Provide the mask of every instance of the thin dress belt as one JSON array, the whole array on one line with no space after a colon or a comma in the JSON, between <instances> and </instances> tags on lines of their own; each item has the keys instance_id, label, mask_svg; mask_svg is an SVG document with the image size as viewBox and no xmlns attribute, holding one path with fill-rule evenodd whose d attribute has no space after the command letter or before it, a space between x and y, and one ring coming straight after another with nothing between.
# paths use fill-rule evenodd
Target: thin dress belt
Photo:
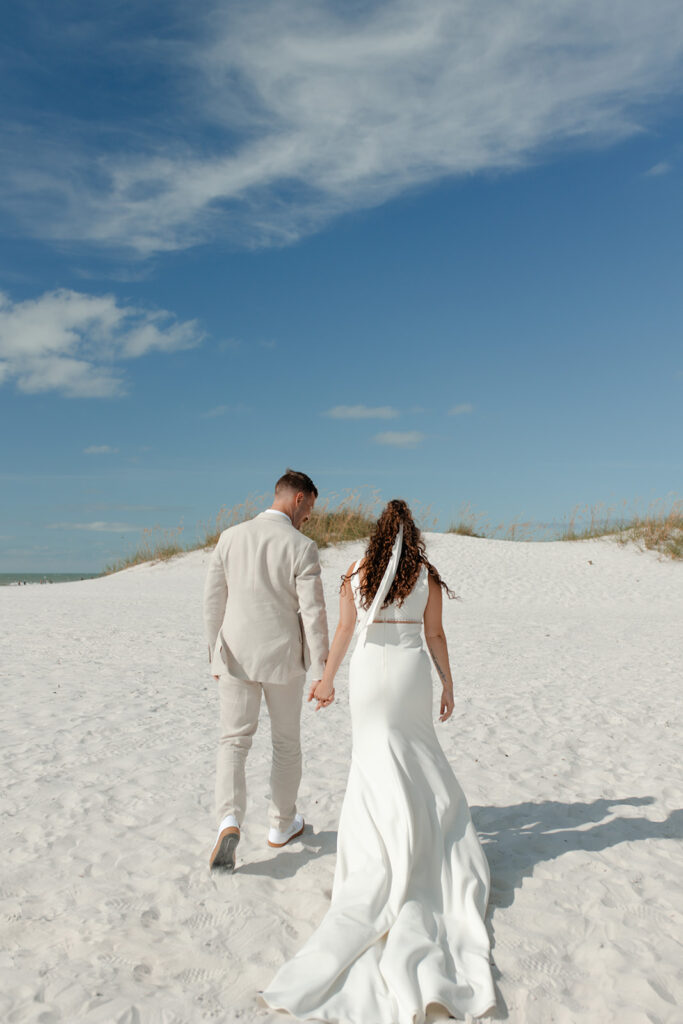
<instances>
[{"instance_id":1,"label":"thin dress belt","mask_svg":"<svg viewBox=\"0 0 683 1024\"><path fill-rule=\"evenodd\" d=\"M373 620L373 624L377 623L398 624L421 624L421 620L416 620L378 619Z\"/></svg>"}]
</instances>

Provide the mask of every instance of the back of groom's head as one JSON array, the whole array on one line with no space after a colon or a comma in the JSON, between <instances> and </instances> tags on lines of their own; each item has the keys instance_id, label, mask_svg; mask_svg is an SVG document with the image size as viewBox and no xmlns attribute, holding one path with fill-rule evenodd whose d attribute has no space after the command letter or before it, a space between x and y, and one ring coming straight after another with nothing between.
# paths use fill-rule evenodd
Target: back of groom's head
<instances>
[{"instance_id":1,"label":"back of groom's head","mask_svg":"<svg viewBox=\"0 0 683 1024\"><path fill-rule=\"evenodd\" d=\"M292 491L296 493L303 493L307 495L313 495L316 499L318 496L318 491L311 478L305 473L288 468L284 474L279 478L275 486L275 495L281 494L284 491Z\"/></svg>"}]
</instances>

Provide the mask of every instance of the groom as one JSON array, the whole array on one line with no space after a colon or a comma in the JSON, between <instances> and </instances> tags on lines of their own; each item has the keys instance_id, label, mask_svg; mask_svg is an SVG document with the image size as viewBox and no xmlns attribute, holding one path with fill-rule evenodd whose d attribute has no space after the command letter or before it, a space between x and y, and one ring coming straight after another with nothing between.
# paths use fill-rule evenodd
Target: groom
<instances>
[{"instance_id":1,"label":"groom","mask_svg":"<svg viewBox=\"0 0 683 1024\"><path fill-rule=\"evenodd\" d=\"M218 682L220 697L220 737L217 760L216 803L218 834L210 858L210 867L234 869L235 853L246 808L245 764L257 725L262 694L269 710L273 752L272 756L269 846L282 847L303 833L304 819L296 810L296 798L301 777L300 719L306 669L311 667L314 680L320 680L328 653L328 634L318 551L315 542L298 532L310 516L319 492L308 475L289 469L277 482L272 506L253 519L225 530L220 536L209 565L204 594L204 614L211 670Z\"/></svg>"}]
</instances>

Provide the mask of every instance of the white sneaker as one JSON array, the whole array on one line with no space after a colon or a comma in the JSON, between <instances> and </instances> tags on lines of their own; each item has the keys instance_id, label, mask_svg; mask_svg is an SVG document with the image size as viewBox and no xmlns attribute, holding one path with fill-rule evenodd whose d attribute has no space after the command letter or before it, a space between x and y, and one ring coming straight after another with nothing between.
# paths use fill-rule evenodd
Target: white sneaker
<instances>
[{"instance_id":1,"label":"white sneaker","mask_svg":"<svg viewBox=\"0 0 683 1024\"><path fill-rule=\"evenodd\" d=\"M210 857L210 869L223 868L233 871L235 867L235 855L240 836L240 830L236 819L233 815L229 815L224 818L219 827L216 841Z\"/></svg>"},{"instance_id":2,"label":"white sneaker","mask_svg":"<svg viewBox=\"0 0 683 1024\"><path fill-rule=\"evenodd\" d=\"M303 833L305 823L302 815L296 814L292 823L288 830L282 832L273 827L270 828L268 836L268 845L276 848L283 847L298 837Z\"/></svg>"}]
</instances>

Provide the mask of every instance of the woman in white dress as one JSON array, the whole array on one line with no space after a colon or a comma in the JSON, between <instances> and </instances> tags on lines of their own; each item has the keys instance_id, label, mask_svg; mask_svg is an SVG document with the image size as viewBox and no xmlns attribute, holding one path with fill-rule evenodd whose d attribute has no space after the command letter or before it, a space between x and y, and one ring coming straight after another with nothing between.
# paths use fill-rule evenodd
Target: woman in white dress
<instances>
[{"instance_id":1,"label":"woman in white dress","mask_svg":"<svg viewBox=\"0 0 683 1024\"><path fill-rule=\"evenodd\" d=\"M286 1010L298 1018L350 1024L423 1024L428 1007L442 1007L455 1017L480 1016L495 1004L485 917L489 885L489 868L472 823L467 802L437 739L432 718L432 686L430 662L422 640L422 629L442 685L440 721L447 721L453 710L453 686L441 618L442 588L451 593L427 558L424 545L406 502L393 499L381 514L363 559L351 566L342 581L339 622L322 680L311 694L319 709L334 700L333 682L355 630L359 633L349 670L349 697L352 722L352 753L350 771L339 823L337 859L330 909L316 931L294 958L280 969L262 996L272 1008Z\"/></svg>"}]
</instances>

